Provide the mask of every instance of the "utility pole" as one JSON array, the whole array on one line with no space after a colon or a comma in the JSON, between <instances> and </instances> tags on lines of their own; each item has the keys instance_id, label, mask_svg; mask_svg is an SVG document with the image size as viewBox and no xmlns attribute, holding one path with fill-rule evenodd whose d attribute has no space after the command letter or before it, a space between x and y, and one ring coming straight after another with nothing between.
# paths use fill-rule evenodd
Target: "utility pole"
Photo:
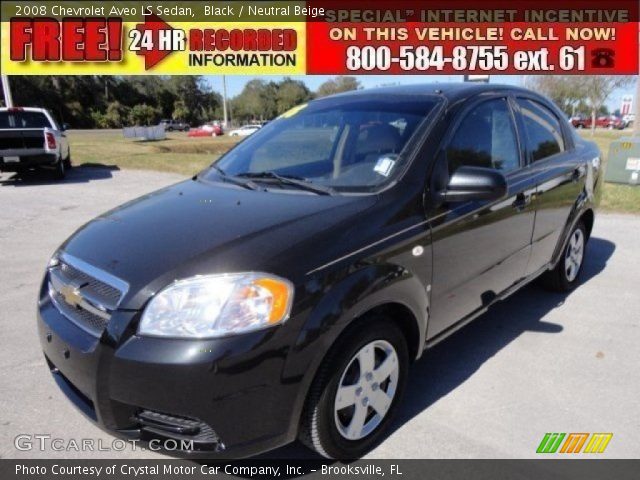
<instances>
[{"instance_id":1,"label":"utility pole","mask_svg":"<svg viewBox=\"0 0 640 480\"><path fill-rule=\"evenodd\" d=\"M9 79L7 75L1 75L1 81L3 89L4 98L6 107L9 108L14 107L13 103L10 87Z\"/></svg>"},{"instance_id":2,"label":"utility pole","mask_svg":"<svg viewBox=\"0 0 640 480\"><path fill-rule=\"evenodd\" d=\"M640 136L640 75L636 81L636 87L635 98L633 99L635 116L633 123L633 136L637 137Z\"/></svg>"},{"instance_id":3,"label":"utility pole","mask_svg":"<svg viewBox=\"0 0 640 480\"><path fill-rule=\"evenodd\" d=\"M225 75L222 75L223 91L223 127L227 129L228 123L227 99L226 79Z\"/></svg>"}]
</instances>

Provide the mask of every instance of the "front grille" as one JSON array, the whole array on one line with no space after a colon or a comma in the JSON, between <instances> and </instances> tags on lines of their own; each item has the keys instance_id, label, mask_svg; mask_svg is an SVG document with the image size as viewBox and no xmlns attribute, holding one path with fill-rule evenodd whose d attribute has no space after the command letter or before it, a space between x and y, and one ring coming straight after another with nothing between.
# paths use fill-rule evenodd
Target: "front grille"
<instances>
[{"instance_id":1,"label":"front grille","mask_svg":"<svg viewBox=\"0 0 640 480\"><path fill-rule=\"evenodd\" d=\"M95 336L100 336L108 324L112 313L117 307L126 292L127 284L102 271L64 254L59 260L57 264L49 268L49 294L54 304L63 315L82 329ZM112 285L117 282L118 286Z\"/></svg>"},{"instance_id":2,"label":"front grille","mask_svg":"<svg viewBox=\"0 0 640 480\"><path fill-rule=\"evenodd\" d=\"M50 293L58 310L66 317L82 328L95 336L100 336L108 324L108 320L86 310L76 306L68 304L62 295L54 290L50 290Z\"/></svg>"},{"instance_id":3,"label":"front grille","mask_svg":"<svg viewBox=\"0 0 640 480\"><path fill-rule=\"evenodd\" d=\"M84 293L92 296L98 300L109 309L115 309L119 301L122 294L118 289L99 280L91 276L67 263L61 263L60 266L62 272L69 281L75 281L85 285L82 289Z\"/></svg>"},{"instance_id":4,"label":"front grille","mask_svg":"<svg viewBox=\"0 0 640 480\"><path fill-rule=\"evenodd\" d=\"M193 448L200 450L210 450L219 451L224 450L225 446L211 426L199 419L176 415L171 415L147 409L143 409L136 414L132 419L145 433L177 440L193 441Z\"/></svg>"}]
</instances>

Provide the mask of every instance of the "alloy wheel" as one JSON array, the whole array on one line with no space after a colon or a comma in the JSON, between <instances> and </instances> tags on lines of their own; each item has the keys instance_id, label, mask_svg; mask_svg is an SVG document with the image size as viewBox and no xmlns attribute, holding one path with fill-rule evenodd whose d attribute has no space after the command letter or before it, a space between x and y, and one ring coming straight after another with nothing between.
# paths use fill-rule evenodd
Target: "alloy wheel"
<instances>
[{"instance_id":1,"label":"alloy wheel","mask_svg":"<svg viewBox=\"0 0 640 480\"><path fill-rule=\"evenodd\" d=\"M576 279L581 267L584 255L584 235L582 229L576 229L572 234L566 249L564 267L565 265L565 274L568 281L572 282Z\"/></svg>"},{"instance_id":2,"label":"alloy wheel","mask_svg":"<svg viewBox=\"0 0 640 480\"><path fill-rule=\"evenodd\" d=\"M365 345L352 357L342 375L338 387L334 403L334 414L335 422L338 432L345 438L352 441L361 439L372 433L380 424L385 417L394 399L398 387L399 371L399 360L395 349L389 342L382 340L376 340Z\"/></svg>"}]
</instances>

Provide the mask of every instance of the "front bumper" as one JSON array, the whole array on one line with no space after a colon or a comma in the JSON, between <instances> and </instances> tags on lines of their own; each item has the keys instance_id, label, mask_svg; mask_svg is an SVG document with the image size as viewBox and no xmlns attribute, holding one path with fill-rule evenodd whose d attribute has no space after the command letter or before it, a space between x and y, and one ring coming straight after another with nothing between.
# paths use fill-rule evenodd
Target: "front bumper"
<instances>
[{"instance_id":1,"label":"front bumper","mask_svg":"<svg viewBox=\"0 0 640 480\"><path fill-rule=\"evenodd\" d=\"M186 340L140 337L134 334L138 312L115 311L100 339L81 329L60 313L44 289L41 293L38 312L38 332L45 357L56 381L69 400L97 425L115 436L148 442L152 440L192 440L187 450L164 452L180 456L227 456L237 458L249 456L281 446L293 440L292 415L294 399L298 396L299 382L282 382L281 375L288 351L285 329L277 328L222 339Z\"/></svg>"}]
</instances>

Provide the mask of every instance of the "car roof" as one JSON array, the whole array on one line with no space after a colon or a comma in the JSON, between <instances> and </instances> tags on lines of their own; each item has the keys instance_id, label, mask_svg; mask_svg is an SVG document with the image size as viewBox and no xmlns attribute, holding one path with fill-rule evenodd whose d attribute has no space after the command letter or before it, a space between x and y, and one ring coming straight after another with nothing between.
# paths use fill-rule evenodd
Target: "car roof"
<instances>
[{"instance_id":1,"label":"car roof","mask_svg":"<svg viewBox=\"0 0 640 480\"><path fill-rule=\"evenodd\" d=\"M533 93L526 89L510 85L469 82L459 82L455 83L433 83L417 84L399 85L358 90L346 92L324 98L340 98L345 99L351 97L356 98L360 97L386 95L384 96L403 95L412 95L419 96L436 95L445 97L450 101L456 101L483 93L506 91L525 93Z\"/></svg>"}]
</instances>

